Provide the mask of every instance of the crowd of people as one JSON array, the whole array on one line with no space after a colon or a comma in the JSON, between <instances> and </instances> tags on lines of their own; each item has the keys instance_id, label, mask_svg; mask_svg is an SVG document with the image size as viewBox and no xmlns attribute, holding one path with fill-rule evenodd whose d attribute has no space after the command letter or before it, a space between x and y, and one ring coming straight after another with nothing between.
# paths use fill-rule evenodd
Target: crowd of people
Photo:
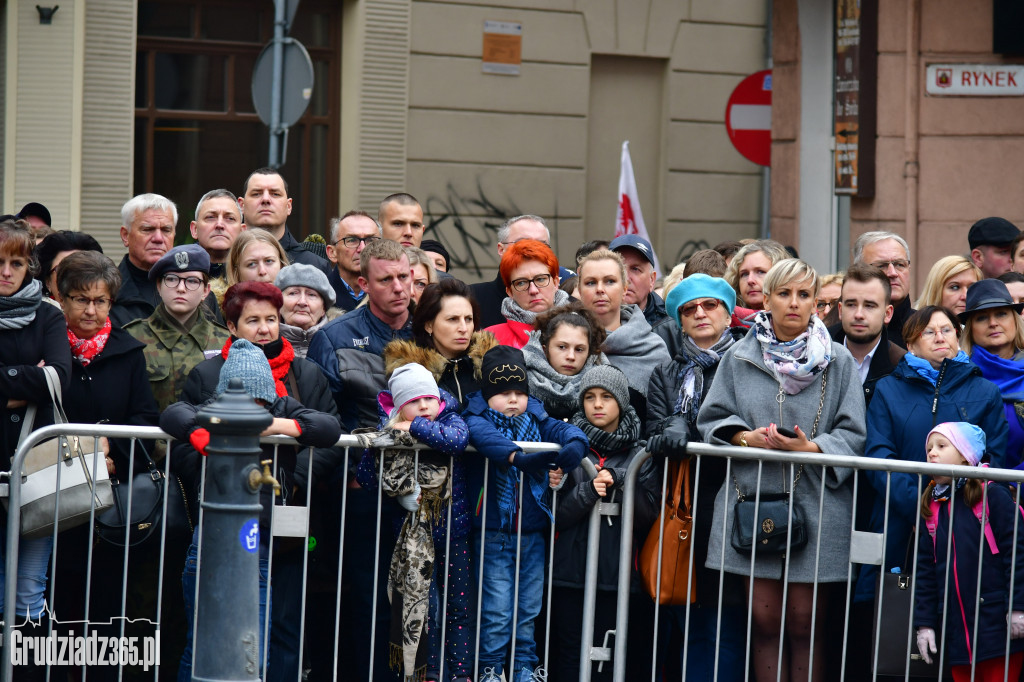
<instances>
[{"instance_id":1,"label":"crowd of people","mask_svg":"<svg viewBox=\"0 0 1024 682\"><path fill-rule=\"evenodd\" d=\"M589 515L599 502L622 503L627 469L640 456L632 543L635 556L659 514L665 471L696 466L691 605L662 607L661 628L653 630L654 603L634 575L630 596L629 678L648 679L653 665L668 679L711 680L770 679L827 680L831 664L848 666L848 679L868 679L878 573L915 568L921 580L913 620L919 654L929 661L941 643L955 679L970 679L972 663L986 679L1017 679L1024 659L1024 541L1008 487L936 475L924 490L917 475L688 456L688 442L922 462L1024 469L1024 234L1004 218L984 218L970 227L965 252L935 262L913 307L911 252L898 234L871 231L857 238L845 273L819 273L790 248L771 240L729 241L695 253L660 281L651 244L636 234L582 244L570 269L558 261L545 220L530 214L508 219L497 232L498 275L470 285L448 273L451 259L442 243L424 238L423 209L409 193L387 196L375 216L355 209L331 221L322 238L298 242L287 226L292 205L283 176L265 167L249 175L239 196L219 188L200 197L190 227L192 242L176 246L177 206L159 194L139 194L123 206L121 236L127 253L116 265L89 234L50 228L50 214L38 203L0 219L0 353L4 449L0 469L9 470L29 405L51 403L44 367L56 369L69 422L160 426L173 441L100 440L109 476L123 481L165 456L195 519L209 434L195 416L235 380L274 417L265 433L291 436L297 446L264 448L282 492L263 491L260 523L260 661L265 680L329 679L334 675L334 590L341 570L340 664L345 679L415 680L576 680L579 674ZM20 539L16 612L40 619L49 604L56 614L153 614L159 553L145 544L131 549L95 542L91 586L80 568L91 534L77 529L60 534L58 562L51 537ZM163 566L182 587L163 588L163 677L191 678L199 529L168 542ZM594 646L614 627L623 529L616 515L601 522ZM801 527L787 548L754 550L737 521L755 507L782 502ZM271 540L271 507L308 505L317 546ZM882 565L855 565L852 604L845 603L853 529L886 534ZM852 656L837 664L825 634L849 606ZM558 443L555 452L525 452L522 442ZM362 448L337 448L340 434L358 434ZM52 409L39 409L33 428L53 423ZM611 679L609 666L592 678Z\"/></svg>"}]
</instances>

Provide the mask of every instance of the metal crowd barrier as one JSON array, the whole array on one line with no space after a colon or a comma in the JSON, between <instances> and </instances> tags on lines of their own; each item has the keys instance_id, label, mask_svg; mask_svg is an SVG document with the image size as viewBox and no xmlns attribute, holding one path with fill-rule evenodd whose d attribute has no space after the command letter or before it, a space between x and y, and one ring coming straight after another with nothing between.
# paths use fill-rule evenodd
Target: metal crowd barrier
<instances>
[{"instance_id":1,"label":"metal crowd barrier","mask_svg":"<svg viewBox=\"0 0 1024 682\"><path fill-rule=\"evenodd\" d=\"M596 504L590 513L586 579L581 627L582 642L579 681L590 680L594 666L612 665L614 682L638 679L659 679L658 658L679 654L682 679L686 679L687 664L699 656L715 656L715 680L720 679L717 667L717 651L690 651L684 632L681 652L658 651L658 636L651 642L652 662L650 671L626 659L629 631L630 586L634 548L632 528L635 511L637 473L649 455L644 453L634 459L628 471L620 504ZM377 486L374 557L372 562L360 560L365 569L373 571L374 606L370 622L362 625L369 628L370 647L368 651L350 651L341 631L343 582L345 577L346 523L349 499L349 472L362 454L359 439L343 435L336 446L344 450L340 472L340 507L335 509L313 506L312 486L306 486L306 507L273 507L269 582L274 584L273 544L285 537L297 538L307 548L317 540L310 535L310 521L317 515L338 514L337 572L334 578L333 628L330 670L319 669L307 670L308 648L300 648L300 663L294 679L324 680L355 679L348 669L340 670L342 663L362 656L368 658L369 680L399 678L376 667L380 663L375 658L379 635L377 605L384 586L378 580L381 542L393 533L391 527L382 527L384 499ZM692 501L694 527L698 519L699 487L702 460L709 457L727 457L726 476L728 481L733 460L820 468L837 467L917 475L919 493L924 490L926 478L937 473L1009 483L1024 482L1024 472L966 467L942 467L921 463L819 454L788 453L750 448L713 446L694 443L689 446L689 452L694 458L694 489ZM599 528L602 516L608 517L621 515L623 541L619 549L619 580L614 632L594 633ZM862 564L882 565L885 542L889 531L887 527L880 536L853 529L851 534L845 605L837 601L830 608L845 610L843 632L843 659L839 679L860 682L846 673L847 644L850 633L850 603L856 567ZM25 455L34 445L62 434L130 439L134 449L137 439L167 439L167 435L157 428L72 424L50 426L35 431L19 448L12 462L12 472L21 470ZM17 575L21 477L12 477L8 484L0 484L0 497L7 493L10 502L7 523L5 566L7 576ZM161 631L164 621L161 605L165 590L180 590L177 567L184 564L184 558L166 557L166 527L161 527L159 538L159 562L156 576L145 576L156 581L156 631ZM553 585L553 545L555 541L555 528L553 523L548 539L545 585L547 599L545 637L537 646L542 652L541 667L548 668L553 656L550 644ZM51 559L53 568L60 561L85 562L87 620L92 572L93 523L89 523L89 549L85 557L61 554L61 534L55 534L56 545ZM479 579L485 562L484 548L481 542L474 572L477 579L473 680L486 674L478 664L479 653L482 585ZM162 659L152 669L141 674L118 668L116 679L174 679L179 661ZM303 550L302 611L299 628L299 646L303 647L307 634L307 589L310 576L310 553ZM746 655L743 680L752 679L750 638L753 616L749 602L746 611ZM439 596L441 622L448 624L449 582L445 578L445 588ZM11 646L5 646L0 681L12 680ZM6 604L16 604L16 580L7 580L4 587ZM559 446L548 443L521 444L526 452L551 451ZM3 625L3 642L10 643L16 618L7 616ZM122 585L129 583L128 559L134 548L125 547L123 552ZM266 670L271 628L263 627L264 638L262 670ZM292 439L277 436L261 439L276 446L296 444ZM820 533L828 531L819 525L819 537L809 537L805 551L814 551L820 541ZM442 626L440 636L440 665L444 670L446 634ZM132 619L133 615L122 592L120 607L121 617ZM852 521L858 498L858 480L853 476L853 503L849 511ZM166 476L171 473L171 455L168 447L168 456L159 464ZM720 570L717 628L722 628L721 577ZM99 673L78 665L81 680ZM486 497L488 493L485 482L482 503L484 514L480 524L486 527ZM654 631L658 632L658 620L664 612L663 607L654 609ZM910 651L916 653L909 622L906 640ZM584 469L591 478L597 473L590 461L584 461ZM613 646L596 646L595 633L599 642L614 638ZM559 495L555 493L552 508L557 520ZM450 532L446 541L445 559L450 562ZM200 554L197 572L197 584L201 580L202 558ZM164 576L165 557L174 573ZM664 509L665 487L663 482L659 509ZM685 606L685 622L689 624L691 605ZM56 588L54 581L46 587L51 598ZM447 505L448 528L451 528L451 505ZM447 569L447 565L435 564L435 573ZM936 654L942 669L945 651ZM820 587L816 581L813 585L815 601ZM812 633L817 610L812 607ZM124 636L125 624L123 619L118 632ZM707 542L707 538L696 537L694 543ZM269 607L263 626L271 620ZM508 671L511 678L514 661L510 661ZM518 576L512 589L518 594ZM824 502L823 492L819 504L819 514ZM201 510L195 526L201 527ZM306 456L312 458L312 450L306 448ZM751 560L751 570L756 560L756 551ZM914 577L917 570L915 558L912 570ZM784 623L779 635L786 636ZM809 668L813 671L813 649ZM133 574L131 581L144 579ZM889 502L887 494L884 502L887 511ZM521 535L516 532L517 549ZM165 494L164 511L169 500ZM130 481L135 472L128 471ZM1021 503L1019 491L1015 501ZM909 677L909 660L905 677ZM876 648L878 634L874 633Z\"/></svg>"}]
</instances>

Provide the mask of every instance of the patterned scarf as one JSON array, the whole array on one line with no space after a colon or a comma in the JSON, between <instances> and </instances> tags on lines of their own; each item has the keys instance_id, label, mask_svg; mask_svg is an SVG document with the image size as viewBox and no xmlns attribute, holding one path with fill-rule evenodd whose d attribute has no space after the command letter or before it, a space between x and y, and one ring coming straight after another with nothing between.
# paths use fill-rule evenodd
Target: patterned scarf
<instances>
[{"instance_id":1,"label":"patterned scarf","mask_svg":"<svg viewBox=\"0 0 1024 682\"><path fill-rule=\"evenodd\" d=\"M939 370L933 367L930 362L919 357L908 351L904 357L908 365L920 376L928 381L934 386L937 384ZM962 349L955 357L951 359L952 362L969 363L970 359Z\"/></svg>"},{"instance_id":2,"label":"patterned scarf","mask_svg":"<svg viewBox=\"0 0 1024 682\"><path fill-rule=\"evenodd\" d=\"M580 410L572 416L571 423L581 429L587 437L592 451L600 457L604 457L631 447L637 444L640 437L640 421L634 409L627 405L625 411L621 413L619 424L614 432L609 433L595 426L587 420L584 411Z\"/></svg>"},{"instance_id":3,"label":"patterned scarf","mask_svg":"<svg viewBox=\"0 0 1024 682\"><path fill-rule=\"evenodd\" d=\"M508 320L516 321L528 324L533 325L536 318L539 313L525 310L516 303L513 298L509 296L504 299L501 305L501 314ZM560 289L556 289L552 306L552 308L563 305L569 302L570 298L569 294ZM549 286L554 286L554 281L552 280Z\"/></svg>"},{"instance_id":4,"label":"patterned scarf","mask_svg":"<svg viewBox=\"0 0 1024 682\"><path fill-rule=\"evenodd\" d=\"M94 336L84 339L79 338L69 327L66 331L72 355L84 366L88 366L97 355L102 352L113 328L109 316L104 325Z\"/></svg>"},{"instance_id":5,"label":"patterned scarf","mask_svg":"<svg viewBox=\"0 0 1024 682\"><path fill-rule=\"evenodd\" d=\"M500 514L500 526L503 531L510 532L514 529L518 500L518 469L513 466L505 467L495 466L495 500ZM501 434L510 440L524 442L538 442L542 440L536 420L532 415L526 413L512 417L508 417L489 407L483 414L498 430ZM530 486L531 491L541 508L547 510L543 497L546 490L546 475L543 483L536 477L524 472L525 479ZM541 483L538 496L537 483Z\"/></svg>"},{"instance_id":6,"label":"patterned scarf","mask_svg":"<svg viewBox=\"0 0 1024 682\"><path fill-rule=\"evenodd\" d=\"M773 372L786 394L795 395L811 384L828 365L831 360L831 338L826 327L816 315L811 316L808 328L794 339L784 343L777 339L772 323L771 312L761 311L754 316L754 328L756 336L761 346L765 365Z\"/></svg>"},{"instance_id":7,"label":"patterned scarf","mask_svg":"<svg viewBox=\"0 0 1024 682\"><path fill-rule=\"evenodd\" d=\"M276 394L280 397L288 396L288 392L283 382L289 371L295 356L294 348L286 338L280 336L278 340L265 344L254 344L263 350L271 367L275 385ZM238 337L231 335L222 348L221 355L226 360L232 344ZM298 399L298 395L293 397Z\"/></svg>"},{"instance_id":8,"label":"patterned scarf","mask_svg":"<svg viewBox=\"0 0 1024 682\"><path fill-rule=\"evenodd\" d=\"M0 297L0 330L7 329L19 329L25 327L34 320L38 308L42 300L42 286L38 280L33 279L26 285L10 296Z\"/></svg>"},{"instance_id":9,"label":"patterned scarf","mask_svg":"<svg viewBox=\"0 0 1024 682\"><path fill-rule=\"evenodd\" d=\"M704 396L704 372L716 365L727 350L737 341L731 329L726 328L719 339L710 349L701 349L689 335L684 334L679 352L685 360L678 373L677 380L680 384L680 390L673 409L673 414L680 414L686 417L692 432L696 424L697 415Z\"/></svg>"},{"instance_id":10,"label":"patterned scarf","mask_svg":"<svg viewBox=\"0 0 1024 682\"><path fill-rule=\"evenodd\" d=\"M392 607L389 646L389 662L392 669L401 671L404 679L424 679L428 653L426 633L430 586L435 564L435 551L431 527L442 519L442 510L451 497L451 480L447 456L434 457L421 449L418 460L414 451L382 447L379 453L382 463L381 487L388 496L395 497L413 493L419 485L422 496L418 511L407 513L399 533L389 567L388 594ZM387 430L375 442L378 447L390 442L401 445L412 445L416 442L409 432Z\"/></svg>"}]
</instances>

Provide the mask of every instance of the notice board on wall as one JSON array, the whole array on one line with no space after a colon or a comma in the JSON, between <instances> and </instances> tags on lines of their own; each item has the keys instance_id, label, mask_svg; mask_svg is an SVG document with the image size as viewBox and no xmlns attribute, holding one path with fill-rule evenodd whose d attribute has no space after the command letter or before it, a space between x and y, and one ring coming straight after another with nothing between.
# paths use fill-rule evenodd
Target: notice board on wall
<instances>
[{"instance_id":1,"label":"notice board on wall","mask_svg":"<svg viewBox=\"0 0 1024 682\"><path fill-rule=\"evenodd\" d=\"M835 193L859 197L873 197L875 188L875 166L877 67L877 0L835 0L835 72L834 89Z\"/></svg>"}]
</instances>

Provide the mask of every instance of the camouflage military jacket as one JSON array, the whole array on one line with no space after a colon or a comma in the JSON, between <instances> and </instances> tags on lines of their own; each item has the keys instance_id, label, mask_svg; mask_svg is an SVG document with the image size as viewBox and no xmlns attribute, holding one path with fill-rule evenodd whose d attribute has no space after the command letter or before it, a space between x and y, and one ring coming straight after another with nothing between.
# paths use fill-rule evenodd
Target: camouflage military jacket
<instances>
[{"instance_id":1,"label":"camouflage military jacket","mask_svg":"<svg viewBox=\"0 0 1024 682\"><path fill-rule=\"evenodd\" d=\"M146 344L145 354L148 377L152 391L161 411L178 400L188 375L194 367L205 359L204 351L220 351L230 335L227 329L210 321L197 313L189 331L168 314L161 303L148 318L133 321L123 328L139 341Z\"/></svg>"}]
</instances>

